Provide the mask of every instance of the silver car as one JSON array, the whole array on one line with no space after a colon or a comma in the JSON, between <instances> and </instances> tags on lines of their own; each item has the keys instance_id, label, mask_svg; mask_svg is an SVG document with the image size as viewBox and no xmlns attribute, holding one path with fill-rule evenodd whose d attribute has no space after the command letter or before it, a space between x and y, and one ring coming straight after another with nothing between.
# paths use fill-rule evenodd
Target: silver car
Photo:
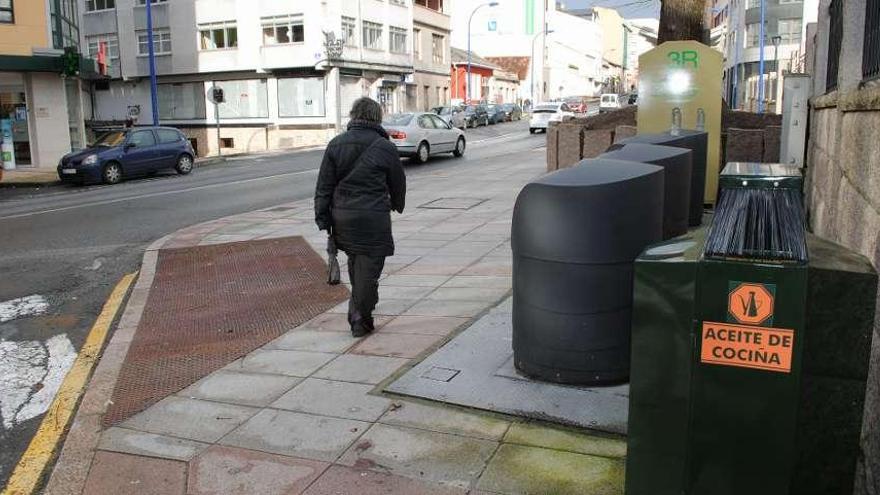
<instances>
[{"instance_id":1,"label":"silver car","mask_svg":"<svg viewBox=\"0 0 880 495\"><path fill-rule=\"evenodd\" d=\"M444 106L440 107L435 107L431 109L432 112L440 116L440 118L449 123L454 127L461 129L466 128L466 122L463 110L462 108L455 106Z\"/></svg>"},{"instance_id":2,"label":"silver car","mask_svg":"<svg viewBox=\"0 0 880 495\"><path fill-rule=\"evenodd\" d=\"M453 127L437 115L429 112L418 112L414 113L404 113L388 115L383 122L383 126L390 136L391 142L396 145L399 155L409 157L419 163L424 163L432 155L451 152L455 157L460 157L464 154L466 143L463 131Z\"/></svg>"}]
</instances>

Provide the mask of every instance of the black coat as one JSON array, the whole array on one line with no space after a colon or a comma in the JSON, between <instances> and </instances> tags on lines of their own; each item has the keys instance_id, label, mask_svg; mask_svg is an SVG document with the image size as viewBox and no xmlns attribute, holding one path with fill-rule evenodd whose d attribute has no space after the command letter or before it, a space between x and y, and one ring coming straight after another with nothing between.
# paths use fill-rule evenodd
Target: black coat
<instances>
[{"instance_id":1,"label":"black coat","mask_svg":"<svg viewBox=\"0 0 880 495\"><path fill-rule=\"evenodd\" d=\"M322 230L327 230L332 226L338 248L348 253L375 256L391 256L394 252L390 214L391 209L402 213L404 208L406 184L404 171L396 148L388 139L388 135L380 125L352 120L347 131L331 140L326 149L320 169L315 195L315 216L318 227Z\"/></svg>"}]
</instances>

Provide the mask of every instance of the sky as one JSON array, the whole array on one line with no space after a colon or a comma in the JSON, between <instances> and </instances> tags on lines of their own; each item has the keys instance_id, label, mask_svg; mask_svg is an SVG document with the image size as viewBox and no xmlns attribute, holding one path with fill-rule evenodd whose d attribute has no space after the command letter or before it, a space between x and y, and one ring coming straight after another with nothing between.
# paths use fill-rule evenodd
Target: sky
<instances>
[{"instance_id":1,"label":"sky","mask_svg":"<svg viewBox=\"0 0 880 495\"><path fill-rule=\"evenodd\" d=\"M659 18L660 0L562 0L567 8L583 8L595 6L616 8L623 17L628 19L637 18Z\"/></svg>"}]
</instances>

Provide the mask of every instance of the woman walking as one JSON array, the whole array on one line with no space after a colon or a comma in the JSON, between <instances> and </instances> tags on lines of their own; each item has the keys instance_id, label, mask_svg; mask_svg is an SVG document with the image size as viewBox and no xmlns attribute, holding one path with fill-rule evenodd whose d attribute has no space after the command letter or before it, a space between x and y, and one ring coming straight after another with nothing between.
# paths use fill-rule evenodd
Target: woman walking
<instances>
[{"instance_id":1,"label":"woman walking","mask_svg":"<svg viewBox=\"0 0 880 495\"><path fill-rule=\"evenodd\" d=\"M405 176L396 148L388 139L388 135L382 127L382 111L378 102L365 97L355 101L352 107L347 131L331 140L326 149L320 169L315 195L315 216L318 227L333 237L337 247L347 254L349 278L352 286L348 312L348 319L353 337L360 337L374 330L372 312L378 301L378 282L386 257L394 254L390 210L403 213L406 187Z\"/></svg>"}]
</instances>

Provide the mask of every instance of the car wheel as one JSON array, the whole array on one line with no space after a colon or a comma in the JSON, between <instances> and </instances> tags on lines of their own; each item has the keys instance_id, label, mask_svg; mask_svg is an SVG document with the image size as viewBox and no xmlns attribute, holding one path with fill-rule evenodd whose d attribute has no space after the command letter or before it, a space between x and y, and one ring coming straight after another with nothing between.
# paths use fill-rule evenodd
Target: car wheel
<instances>
[{"instance_id":1,"label":"car wheel","mask_svg":"<svg viewBox=\"0 0 880 495\"><path fill-rule=\"evenodd\" d=\"M189 174L192 170L193 166L193 161L191 157L187 154L182 154L179 158L175 167L176 172L181 175L185 175Z\"/></svg>"},{"instance_id":2,"label":"car wheel","mask_svg":"<svg viewBox=\"0 0 880 495\"><path fill-rule=\"evenodd\" d=\"M529 130L530 134L535 134L536 130L535 128L530 128Z\"/></svg>"},{"instance_id":3,"label":"car wheel","mask_svg":"<svg viewBox=\"0 0 880 495\"><path fill-rule=\"evenodd\" d=\"M119 163L115 162L110 162L104 166L102 174L102 179L105 184L116 184L120 182L122 178L122 169Z\"/></svg>"},{"instance_id":4,"label":"car wheel","mask_svg":"<svg viewBox=\"0 0 880 495\"><path fill-rule=\"evenodd\" d=\"M414 159L417 163L424 163L428 160L429 156L429 148L428 143L423 141L419 145L415 154Z\"/></svg>"},{"instance_id":5,"label":"car wheel","mask_svg":"<svg viewBox=\"0 0 880 495\"><path fill-rule=\"evenodd\" d=\"M466 145L464 137L459 137L456 143L455 150L454 148L453 155L456 157L460 157L464 155Z\"/></svg>"}]
</instances>

